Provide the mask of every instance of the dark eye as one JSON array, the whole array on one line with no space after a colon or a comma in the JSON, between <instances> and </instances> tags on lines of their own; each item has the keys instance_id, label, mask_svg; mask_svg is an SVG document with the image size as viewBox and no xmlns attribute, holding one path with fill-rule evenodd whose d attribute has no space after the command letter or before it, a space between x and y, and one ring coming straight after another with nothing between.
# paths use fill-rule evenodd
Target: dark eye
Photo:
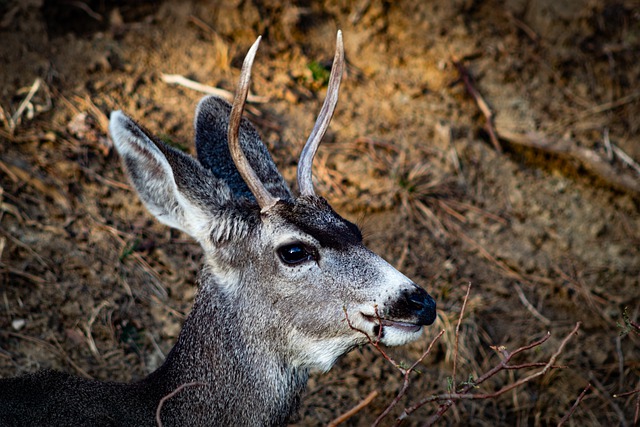
<instances>
[{"instance_id":1,"label":"dark eye","mask_svg":"<svg viewBox=\"0 0 640 427\"><path fill-rule=\"evenodd\" d=\"M294 265L298 264L314 259L314 257L310 250L303 244L299 243L295 243L287 245L281 247L277 250L279 255L281 259L285 264Z\"/></svg>"}]
</instances>

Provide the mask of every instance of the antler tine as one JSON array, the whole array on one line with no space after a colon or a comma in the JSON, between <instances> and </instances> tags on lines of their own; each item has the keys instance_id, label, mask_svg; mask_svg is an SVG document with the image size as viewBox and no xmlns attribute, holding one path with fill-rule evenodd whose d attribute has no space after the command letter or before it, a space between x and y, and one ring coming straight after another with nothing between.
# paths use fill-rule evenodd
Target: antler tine
<instances>
[{"instance_id":1,"label":"antler tine","mask_svg":"<svg viewBox=\"0 0 640 427\"><path fill-rule=\"evenodd\" d=\"M263 213L274 206L279 200L270 194L249 163L240 145L239 132L244 107L249 89L251 73L251 68L261 39L260 35L249 50L244 60L238 85L233 103L229 121L228 134L228 141L230 153L235 165L243 179L256 199Z\"/></svg>"},{"instance_id":2,"label":"antler tine","mask_svg":"<svg viewBox=\"0 0 640 427\"><path fill-rule=\"evenodd\" d=\"M310 135L302 151L298 165L297 176L298 185L301 195L315 195L312 179L312 162L321 141L328 127L336 107L339 89L344 67L344 50L341 31L339 29L337 35L336 51L329 80L327 94L324 102L318 117Z\"/></svg>"}]
</instances>

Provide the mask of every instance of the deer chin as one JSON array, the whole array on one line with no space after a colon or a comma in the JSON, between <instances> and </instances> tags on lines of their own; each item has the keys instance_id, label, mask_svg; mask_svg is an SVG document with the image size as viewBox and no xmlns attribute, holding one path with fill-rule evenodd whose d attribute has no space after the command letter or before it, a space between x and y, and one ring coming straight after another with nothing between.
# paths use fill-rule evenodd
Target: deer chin
<instances>
[{"instance_id":1,"label":"deer chin","mask_svg":"<svg viewBox=\"0 0 640 427\"><path fill-rule=\"evenodd\" d=\"M423 325L402 321L393 320L365 314L361 313L366 322L372 324L372 329L374 334L373 338L380 336L380 340L384 345L393 346L402 345L415 340L419 338L422 332ZM381 324L382 330L379 330Z\"/></svg>"}]
</instances>

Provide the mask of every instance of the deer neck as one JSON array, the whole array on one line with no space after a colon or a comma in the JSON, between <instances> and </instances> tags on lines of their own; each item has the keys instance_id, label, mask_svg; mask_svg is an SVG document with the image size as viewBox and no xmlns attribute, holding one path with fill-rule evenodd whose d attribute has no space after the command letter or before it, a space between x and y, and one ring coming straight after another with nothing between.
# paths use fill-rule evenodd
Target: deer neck
<instances>
[{"instance_id":1,"label":"deer neck","mask_svg":"<svg viewBox=\"0 0 640 427\"><path fill-rule=\"evenodd\" d=\"M267 326L259 325L259 320L246 318L245 312L238 307L238 297L225 292L206 275L201 280L200 288L191 313L186 320L177 342L162 367L146 379L167 394L184 384L191 384L163 405L163 414L176 417L195 416L193 408L199 408L198 413L210 419L193 420L193 425L206 424L211 421L223 425L284 425L297 411L308 377L308 370L294 367L282 352L277 351L277 342L283 342L280 336Z\"/></svg>"}]
</instances>

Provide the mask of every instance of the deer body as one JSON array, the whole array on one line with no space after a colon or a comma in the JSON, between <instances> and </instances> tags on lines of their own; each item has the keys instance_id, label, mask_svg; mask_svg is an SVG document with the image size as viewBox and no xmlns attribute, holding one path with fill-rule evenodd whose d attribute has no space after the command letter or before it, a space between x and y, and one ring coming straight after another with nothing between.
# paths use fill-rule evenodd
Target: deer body
<instances>
[{"instance_id":1,"label":"deer body","mask_svg":"<svg viewBox=\"0 0 640 427\"><path fill-rule=\"evenodd\" d=\"M221 99L206 96L197 107L195 123L198 160L161 143L121 112L111 114L110 131L125 169L145 205L161 222L187 232L201 244L205 254L196 300L175 345L162 366L142 381L126 384L92 381L49 370L16 378L0 380L0 426L36 425L155 426L157 412L164 426L196 426L229 425L248 426L285 425L296 412L310 369L329 370L339 356L368 341L364 333L379 337L386 345L399 345L419 338L423 327L435 320L435 302L427 293L363 245L361 233L355 225L338 216L324 199L314 194L311 178L311 161L333 112L343 63L340 33L326 102L301 157L298 172L300 195L295 198L252 125L241 117L249 82L249 73L257 42L248 53L233 107Z\"/></svg>"}]
</instances>

